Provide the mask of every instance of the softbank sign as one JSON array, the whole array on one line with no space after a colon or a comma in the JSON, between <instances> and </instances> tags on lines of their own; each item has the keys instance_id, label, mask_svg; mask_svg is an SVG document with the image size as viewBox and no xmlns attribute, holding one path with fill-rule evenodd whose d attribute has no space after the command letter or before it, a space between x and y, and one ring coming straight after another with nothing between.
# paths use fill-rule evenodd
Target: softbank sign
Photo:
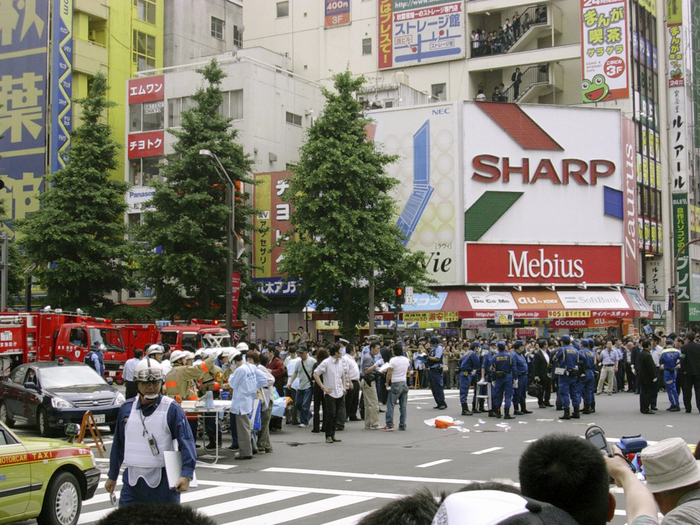
<instances>
[{"instance_id":1,"label":"softbank sign","mask_svg":"<svg viewBox=\"0 0 700 525\"><path fill-rule=\"evenodd\" d=\"M511 104L466 102L463 109L464 141L463 198L467 260L467 283L508 282L588 282L638 284L638 259L636 219L636 182L633 157L626 154L634 149L633 135L629 134L627 122L618 110ZM495 245L533 245L527 250L500 250L498 262L481 260L484 268L478 269L472 256L475 252L473 242ZM594 260L579 251L590 247L596 252L605 251L608 268L596 268ZM498 268L497 278L481 279L496 271L494 265ZM562 247L554 252L548 245Z\"/></svg>"}]
</instances>

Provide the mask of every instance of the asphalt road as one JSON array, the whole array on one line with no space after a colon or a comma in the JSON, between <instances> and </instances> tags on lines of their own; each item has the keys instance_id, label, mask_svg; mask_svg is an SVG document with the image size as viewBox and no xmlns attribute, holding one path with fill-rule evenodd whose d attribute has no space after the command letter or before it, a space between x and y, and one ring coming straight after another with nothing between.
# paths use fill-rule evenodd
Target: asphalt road
<instances>
[{"instance_id":1,"label":"asphalt road","mask_svg":"<svg viewBox=\"0 0 700 525\"><path fill-rule=\"evenodd\" d=\"M434 403L429 390L412 390L409 397L408 428L406 432L365 431L363 421L347 423L346 430L337 434L342 443L326 444L323 435L288 425L272 435L273 453L256 456L252 461L233 461L232 453L225 449L216 465L212 465L213 457L201 448L197 475L200 487L183 496L183 501L203 511L220 524L301 524L352 525L365 513L380 507L391 498L411 493L420 487L427 486L434 492L452 492L471 480L504 480L518 483L518 458L529 443L548 433L561 432L582 436L589 424L602 426L611 442L624 435L642 434L650 442L677 436L692 444L700 440L698 409L691 414L665 412L669 404L664 393L659 396L659 412L651 417L640 414L637 394L625 393L597 397L597 413L577 420L559 421L555 409L538 409L536 400L530 399L529 407L534 413L508 421L476 415L461 418L457 391L447 392L448 410L433 410ZM93 523L111 510L107 494L100 488L94 498L84 503L79 524ZM464 422L461 428L441 430L426 425L424 421L444 413ZM618 503L614 525L625 524L623 495L613 487ZM32 428L17 426L19 434L37 434ZM109 459L98 458L98 465L106 473ZM224 445L230 444L230 438L225 436ZM110 438L108 433L105 438L109 448Z\"/></svg>"}]
</instances>

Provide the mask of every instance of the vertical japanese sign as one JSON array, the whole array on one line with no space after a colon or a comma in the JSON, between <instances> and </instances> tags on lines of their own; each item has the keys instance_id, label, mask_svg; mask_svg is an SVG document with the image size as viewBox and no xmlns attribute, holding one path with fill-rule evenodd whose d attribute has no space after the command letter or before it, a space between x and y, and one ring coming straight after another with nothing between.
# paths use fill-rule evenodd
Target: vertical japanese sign
<instances>
[{"instance_id":1,"label":"vertical japanese sign","mask_svg":"<svg viewBox=\"0 0 700 525\"><path fill-rule=\"evenodd\" d=\"M20 2L6 1L0 2L0 135L5 135L0 141L2 156L0 160L0 176L9 177L6 181L8 192L11 196L11 203L5 203L8 214L13 219L22 218L29 212L37 210L39 206L37 196L43 185L43 179L46 169L46 149L47 63L49 7L48 0L33 0Z\"/></svg>"},{"instance_id":2,"label":"vertical japanese sign","mask_svg":"<svg viewBox=\"0 0 700 525\"><path fill-rule=\"evenodd\" d=\"M626 5L624 0L581 0L582 20L582 101L588 103L629 97L627 57L627 32Z\"/></svg>"},{"instance_id":3,"label":"vertical japanese sign","mask_svg":"<svg viewBox=\"0 0 700 525\"><path fill-rule=\"evenodd\" d=\"M256 231L254 235L254 263L253 280L264 295L297 295L296 282L286 282L278 267L283 257L283 248L279 243L292 228L290 218L292 210L287 191L294 172L284 171L270 173L256 174L255 179L259 182L254 191L254 204L257 214L255 220L256 230L263 228L262 232Z\"/></svg>"},{"instance_id":4,"label":"vertical japanese sign","mask_svg":"<svg viewBox=\"0 0 700 525\"><path fill-rule=\"evenodd\" d=\"M621 116L621 129L623 164L623 226L624 244L623 248L624 262L624 283L636 287L639 283L639 254L637 242L637 187L635 163L636 159L635 148L635 130L633 121Z\"/></svg>"},{"instance_id":5,"label":"vertical japanese sign","mask_svg":"<svg viewBox=\"0 0 700 525\"><path fill-rule=\"evenodd\" d=\"M401 67L465 58L466 36L463 0L378 0L378 45L379 49L378 68L382 69L394 67Z\"/></svg>"},{"instance_id":6,"label":"vertical japanese sign","mask_svg":"<svg viewBox=\"0 0 700 525\"><path fill-rule=\"evenodd\" d=\"M668 117L671 122L669 133L669 173L672 183L672 193L687 193L689 187L687 179L688 173L687 130L686 113L686 97L684 73L684 57L682 5L682 0L667 0L667 61L669 94L668 99Z\"/></svg>"},{"instance_id":7,"label":"vertical japanese sign","mask_svg":"<svg viewBox=\"0 0 700 525\"><path fill-rule=\"evenodd\" d=\"M241 284L241 276L239 272L235 271L231 274L232 284L232 320L235 321L237 317Z\"/></svg>"},{"instance_id":8,"label":"vertical japanese sign","mask_svg":"<svg viewBox=\"0 0 700 525\"><path fill-rule=\"evenodd\" d=\"M72 36L73 0L53 0L52 59L52 71L51 98L52 104L51 127L51 142L50 165L52 173L66 167L67 158L66 154L70 146L70 138L72 119Z\"/></svg>"},{"instance_id":9,"label":"vertical japanese sign","mask_svg":"<svg viewBox=\"0 0 700 525\"><path fill-rule=\"evenodd\" d=\"M676 298L678 302L690 302L690 258L687 248L678 256L679 250L685 246L689 241L688 204L688 196L686 192L685 194L672 194L673 219L674 223L674 256L677 256L677 269Z\"/></svg>"},{"instance_id":10,"label":"vertical japanese sign","mask_svg":"<svg viewBox=\"0 0 700 525\"><path fill-rule=\"evenodd\" d=\"M325 27L327 28L336 27L344 25L348 25L351 23L350 12L350 0L325 0Z\"/></svg>"}]
</instances>

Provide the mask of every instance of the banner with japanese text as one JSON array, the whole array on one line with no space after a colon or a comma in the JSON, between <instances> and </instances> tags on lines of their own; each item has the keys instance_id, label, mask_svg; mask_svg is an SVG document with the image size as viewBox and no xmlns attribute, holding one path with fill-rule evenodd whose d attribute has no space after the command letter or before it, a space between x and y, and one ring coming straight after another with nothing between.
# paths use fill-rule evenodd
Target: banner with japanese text
<instances>
[{"instance_id":1,"label":"banner with japanese text","mask_svg":"<svg viewBox=\"0 0 700 525\"><path fill-rule=\"evenodd\" d=\"M236 321L238 309L240 293L241 283L241 276L239 272L235 271L231 274L232 284L232 320Z\"/></svg>"},{"instance_id":2,"label":"banner with japanese text","mask_svg":"<svg viewBox=\"0 0 700 525\"><path fill-rule=\"evenodd\" d=\"M283 257L283 248L279 243L291 229L290 216L292 211L289 196L286 192L290 185L289 181L293 175L289 170L276 172L255 174L255 179L258 183L254 190L254 206L256 211L253 253L253 280L264 295L297 295L296 283L287 281L277 268Z\"/></svg>"},{"instance_id":3,"label":"banner with japanese text","mask_svg":"<svg viewBox=\"0 0 700 525\"><path fill-rule=\"evenodd\" d=\"M70 137L72 125L72 93L73 23L73 0L53 0L52 61L52 69L51 98L52 112L51 117L50 162L51 172L57 171L65 167L68 159L66 155L70 145Z\"/></svg>"},{"instance_id":4,"label":"banner with japanese text","mask_svg":"<svg viewBox=\"0 0 700 525\"><path fill-rule=\"evenodd\" d=\"M671 192L676 193L685 193L689 192L688 173L688 119L686 113L687 98L684 74L685 66L683 27L682 0L667 0L667 26L666 43L667 47L668 95L668 121L670 121L669 136L669 176L671 180Z\"/></svg>"},{"instance_id":5,"label":"banner with japanese text","mask_svg":"<svg viewBox=\"0 0 700 525\"><path fill-rule=\"evenodd\" d=\"M459 59L464 58L466 50L466 32L463 0L378 0L378 69L394 68Z\"/></svg>"},{"instance_id":6,"label":"banner with japanese text","mask_svg":"<svg viewBox=\"0 0 700 525\"><path fill-rule=\"evenodd\" d=\"M624 0L581 0L582 28L582 99L584 103L600 102L606 100L629 98L629 91L627 57L627 27L626 4Z\"/></svg>"},{"instance_id":7,"label":"banner with japanese text","mask_svg":"<svg viewBox=\"0 0 700 525\"><path fill-rule=\"evenodd\" d=\"M324 0L325 6L325 27L328 28L336 27L344 25L348 25L351 23L350 12L350 0Z\"/></svg>"},{"instance_id":8,"label":"banner with japanese text","mask_svg":"<svg viewBox=\"0 0 700 525\"><path fill-rule=\"evenodd\" d=\"M680 249L684 247L689 241L688 200L688 194L679 194L672 194L674 237L673 250L674 256L677 257L676 278L676 298L678 302L690 302L690 257L687 249L679 254Z\"/></svg>"},{"instance_id":9,"label":"banner with japanese text","mask_svg":"<svg viewBox=\"0 0 700 525\"><path fill-rule=\"evenodd\" d=\"M5 135L0 141L0 175L4 178L10 199L5 202L6 211L10 219L24 218L29 213L39 209L38 196L43 187L43 179L46 169L47 80L47 62L49 23L49 0L34 0L20 2L6 1L0 2L0 67L1 74L0 87L0 135Z\"/></svg>"}]
</instances>

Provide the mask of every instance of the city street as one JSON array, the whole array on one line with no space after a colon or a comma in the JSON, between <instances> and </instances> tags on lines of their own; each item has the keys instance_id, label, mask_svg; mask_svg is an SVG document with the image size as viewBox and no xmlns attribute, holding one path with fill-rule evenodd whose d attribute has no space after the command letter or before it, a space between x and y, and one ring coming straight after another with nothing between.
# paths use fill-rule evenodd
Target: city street
<instances>
[{"instance_id":1,"label":"city street","mask_svg":"<svg viewBox=\"0 0 700 525\"><path fill-rule=\"evenodd\" d=\"M563 432L582 436L587 425L596 424L604 429L610 442L624 435L642 434L649 442L678 436L693 444L700 439L698 428L700 414L667 413L668 401L664 393L659 394L659 412L652 417L639 414L638 396L628 393L597 397L597 413L577 420L558 421L555 409L538 409L536 400L530 398L528 407L534 413L508 421L477 415L460 418L458 391L447 391L448 410L433 410L434 403L429 390L410 390L408 428L406 432L365 431L363 421L346 423L346 430L337 434L343 443L326 444L322 434L313 434L309 430L285 425L282 432L272 434L274 453L259 455L250 461L234 462L232 452L225 450L217 465L211 465L212 455L201 449L197 475L199 487L183 496L183 502L199 509L221 524L318 524L349 525L392 498L410 493L425 485L436 494L440 491L452 492L472 480L493 480L518 481L518 458L529 443L548 433ZM79 524L93 523L110 511L109 497L103 490L104 479L95 497L84 503ZM424 420L445 414L465 421L461 429L440 430L426 425ZM614 525L625 524L623 495L613 488L618 502ZM36 435L35 430L20 426L15 429L21 435ZM109 459L98 458L98 466L106 473ZM224 435L224 446L230 445L230 438Z\"/></svg>"}]
</instances>

